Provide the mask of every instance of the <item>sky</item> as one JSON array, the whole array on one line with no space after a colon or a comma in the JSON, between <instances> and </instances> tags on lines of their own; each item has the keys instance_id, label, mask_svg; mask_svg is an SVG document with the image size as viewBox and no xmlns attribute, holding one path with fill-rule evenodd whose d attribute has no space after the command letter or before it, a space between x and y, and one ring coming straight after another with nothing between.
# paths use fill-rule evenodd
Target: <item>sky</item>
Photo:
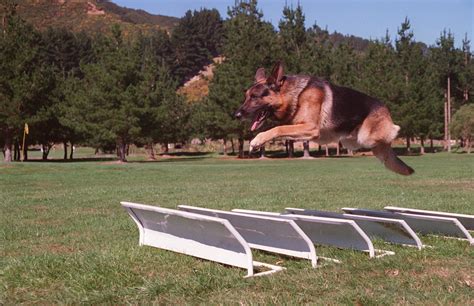
<instances>
[{"instance_id":1,"label":"sky","mask_svg":"<svg viewBox=\"0 0 474 306\"><path fill-rule=\"evenodd\" d=\"M460 46L466 33L473 46L474 20L474 0L299 0L305 14L307 28L315 24L323 28L327 27L330 32L336 31L345 34L350 34L370 39L374 39L384 37L387 29L393 40L399 28L405 17L409 17L415 40L423 42L433 46L443 29L449 30L454 34L456 46ZM203 8L217 8L223 17L227 18L227 8L234 5L235 0L111 0L116 4L131 8L142 9L151 13L179 17L183 16L186 11ZM285 4L297 6L298 0L259 0L259 6L264 14L264 19L271 22L276 26L281 18L283 8Z\"/></svg>"}]
</instances>

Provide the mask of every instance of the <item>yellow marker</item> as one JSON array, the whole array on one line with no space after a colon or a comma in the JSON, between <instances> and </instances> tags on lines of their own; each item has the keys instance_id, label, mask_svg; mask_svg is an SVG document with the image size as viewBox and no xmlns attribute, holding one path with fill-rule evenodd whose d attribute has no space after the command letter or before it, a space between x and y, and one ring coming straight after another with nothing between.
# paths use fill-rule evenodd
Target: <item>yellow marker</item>
<instances>
[{"instance_id":1,"label":"yellow marker","mask_svg":"<svg viewBox=\"0 0 474 306\"><path fill-rule=\"evenodd\" d=\"M24 161L24 157L25 143L26 135L29 134L29 128L27 123L25 123L24 127L23 144L21 152L21 160Z\"/></svg>"}]
</instances>

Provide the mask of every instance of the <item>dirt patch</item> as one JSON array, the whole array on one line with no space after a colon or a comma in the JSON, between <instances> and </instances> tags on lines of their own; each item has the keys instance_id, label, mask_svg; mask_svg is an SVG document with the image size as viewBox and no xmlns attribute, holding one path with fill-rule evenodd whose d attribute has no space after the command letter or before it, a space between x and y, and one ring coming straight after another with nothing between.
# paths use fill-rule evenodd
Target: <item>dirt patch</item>
<instances>
[{"instance_id":1,"label":"dirt patch","mask_svg":"<svg viewBox=\"0 0 474 306\"><path fill-rule=\"evenodd\" d=\"M472 275L474 275L474 271L470 266L469 268L457 266L455 261L431 261L424 263L425 268L422 273L426 275L435 276L445 279L453 280L457 280L462 283L470 287L474 287L474 280Z\"/></svg>"},{"instance_id":2,"label":"dirt patch","mask_svg":"<svg viewBox=\"0 0 474 306\"><path fill-rule=\"evenodd\" d=\"M462 272L461 274L460 281L459 281L461 285L465 285L466 286L474 289L474 276L471 275L465 272Z\"/></svg>"},{"instance_id":3,"label":"dirt patch","mask_svg":"<svg viewBox=\"0 0 474 306\"><path fill-rule=\"evenodd\" d=\"M50 253L59 254L69 254L75 252L74 248L64 245L56 243L52 243L45 246L45 250L46 248Z\"/></svg>"},{"instance_id":4,"label":"dirt patch","mask_svg":"<svg viewBox=\"0 0 474 306\"><path fill-rule=\"evenodd\" d=\"M25 224L33 225L48 226L59 226L64 224L64 220L48 218L43 218L35 217L37 218L26 220L24 220Z\"/></svg>"}]
</instances>

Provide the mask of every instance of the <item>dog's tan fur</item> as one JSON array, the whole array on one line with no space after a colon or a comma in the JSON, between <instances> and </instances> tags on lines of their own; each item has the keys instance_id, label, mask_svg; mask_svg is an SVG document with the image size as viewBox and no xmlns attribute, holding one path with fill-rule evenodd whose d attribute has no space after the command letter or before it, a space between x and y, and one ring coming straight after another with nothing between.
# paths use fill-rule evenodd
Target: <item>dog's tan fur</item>
<instances>
[{"instance_id":1,"label":"dog's tan fur","mask_svg":"<svg viewBox=\"0 0 474 306\"><path fill-rule=\"evenodd\" d=\"M293 140L311 140L323 144L340 141L346 147L350 149L367 148L372 150L374 154L388 169L403 175L411 175L414 170L397 158L390 145L397 135L399 127L393 123L389 111L381 102L353 90L332 85L327 82L307 76L284 76L282 64L277 63L270 76L266 78L263 68L258 69L255 78L256 83L246 91L246 100L236 113L244 117L262 113L261 109L270 112L274 119L282 124L269 130L259 133L250 143L250 151L254 150L275 138L283 138ZM363 110L357 108L359 104L350 104L352 101L341 101L340 96L344 97L353 95L355 100L361 100L360 105ZM338 97L333 97L335 88L341 92Z\"/></svg>"}]
</instances>

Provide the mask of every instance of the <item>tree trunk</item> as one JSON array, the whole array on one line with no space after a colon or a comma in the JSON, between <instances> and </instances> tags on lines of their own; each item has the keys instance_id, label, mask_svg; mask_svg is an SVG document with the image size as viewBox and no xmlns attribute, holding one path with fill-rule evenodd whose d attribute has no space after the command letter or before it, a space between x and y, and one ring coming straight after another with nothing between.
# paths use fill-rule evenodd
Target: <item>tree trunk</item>
<instances>
[{"instance_id":1,"label":"tree trunk","mask_svg":"<svg viewBox=\"0 0 474 306\"><path fill-rule=\"evenodd\" d=\"M288 158L293 158L294 156L294 141L292 140L288 140Z\"/></svg>"},{"instance_id":2,"label":"tree trunk","mask_svg":"<svg viewBox=\"0 0 474 306\"><path fill-rule=\"evenodd\" d=\"M28 146L26 142L25 143L24 148L22 148L23 152L23 161L27 161L28 159Z\"/></svg>"},{"instance_id":3,"label":"tree trunk","mask_svg":"<svg viewBox=\"0 0 474 306\"><path fill-rule=\"evenodd\" d=\"M304 141L303 144L304 151L303 158L309 158L311 157L310 152L310 150L309 141Z\"/></svg>"},{"instance_id":4,"label":"tree trunk","mask_svg":"<svg viewBox=\"0 0 474 306\"><path fill-rule=\"evenodd\" d=\"M408 153L412 152L411 151L411 141L409 136L407 136L406 139L406 148Z\"/></svg>"},{"instance_id":5,"label":"tree trunk","mask_svg":"<svg viewBox=\"0 0 474 306\"><path fill-rule=\"evenodd\" d=\"M425 154L424 142L424 138L420 138L420 154L423 155Z\"/></svg>"},{"instance_id":6,"label":"tree trunk","mask_svg":"<svg viewBox=\"0 0 474 306\"><path fill-rule=\"evenodd\" d=\"M49 144L44 145L43 143L42 146L42 160L47 160L51 147Z\"/></svg>"},{"instance_id":7,"label":"tree trunk","mask_svg":"<svg viewBox=\"0 0 474 306\"><path fill-rule=\"evenodd\" d=\"M67 160L68 154L68 145L66 141L64 143L63 141L64 152L63 159L66 160Z\"/></svg>"},{"instance_id":8,"label":"tree trunk","mask_svg":"<svg viewBox=\"0 0 474 306\"><path fill-rule=\"evenodd\" d=\"M470 138L467 138L466 141L467 153L470 154L471 152L472 143Z\"/></svg>"},{"instance_id":9,"label":"tree trunk","mask_svg":"<svg viewBox=\"0 0 474 306\"><path fill-rule=\"evenodd\" d=\"M340 144L338 141L336 149L336 156L340 156Z\"/></svg>"},{"instance_id":10,"label":"tree trunk","mask_svg":"<svg viewBox=\"0 0 474 306\"><path fill-rule=\"evenodd\" d=\"M156 158L154 148L154 143L152 142L147 145L147 147L149 156L148 157L149 160L156 160Z\"/></svg>"},{"instance_id":11,"label":"tree trunk","mask_svg":"<svg viewBox=\"0 0 474 306\"><path fill-rule=\"evenodd\" d=\"M448 146L448 139L447 141L448 133L448 127L447 110L447 94L445 91L445 95L444 112L444 146L443 144L444 150L447 150Z\"/></svg>"},{"instance_id":12,"label":"tree trunk","mask_svg":"<svg viewBox=\"0 0 474 306\"><path fill-rule=\"evenodd\" d=\"M328 157L329 157L329 149L328 145L325 145L325 156Z\"/></svg>"},{"instance_id":13,"label":"tree trunk","mask_svg":"<svg viewBox=\"0 0 474 306\"><path fill-rule=\"evenodd\" d=\"M122 140L119 144L119 158L120 162L127 162L126 156L127 144L123 141Z\"/></svg>"},{"instance_id":14,"label":"tree trunk","mask_svg":"<svg viewBox=\"0 0 474 306\"><path fill-rule=\"evenodd\" d=\"M227 156L227 139L224 138L223 141L223 155L226 156Z\"/></svg>"},{"instance_id":15,"label":"tree trunk","mask_svg":"<svg viewBox=\"0 0 474 306\"><path fill-rule=\"evenodd\" d=\"M71 140L70 145L71 146L69 158L71 160L73 160L73 154L75 149L74 144ZM97 148L95 154L97 154L98 149Z\"/></svg>"},{"instance_id":16,"label":"tree trunk","mask_svg":"<svg viewBox=\"0 0 474 306\"><path fill-rule=\"evenodd\" d=\"M260 149L260 158L263 159L265 158L265 146L262 146Z\"/></svg>"},{"instance_id":17,"label":"tree trunk","mask_svg":"<svg viewBox=\"0 0 474 306\"><path fill-rule=\"evenodd\" d=\"M14 155L13 160L15 161L19 161L20 159L21 154L20 153L20 146L18 142L19 141L15 141L14 148Z\"/></svg>"},{"instance_id":18,"label":"tree trunk","mask_svg":"<svg viewBox=\"0 0 474 306\"><path fill-rule=\"evenodd\" d=\"M447 84L447 123L448 127L447 132L448 148L448 152L451 152L451 140L450 129L449 127L451 123L451 92L450 94L451 88L450 89L451 83L451 81L449 76L448 75Z\"/></svg>"},{"instance_id":19,"label":"tree trunk","mask_svg":"<svg viewBox=\"0 0 474 306\"><path fill-rule=\"evenodd\" d=\"M434 153L434 149L433 138L430 138L430 150L433 154Z\"/></svg>"},{"instance_id":20,"label":"tree trunk","mask_svg":"<svg viewBox=\"0 0 474 306\"><path fill-rule=\"evenodd\" d=\"M169 152L169 146L168 142L164 142L166 143L163 143L163 146L164 154L168 154Z\"/></svg>"},{"instance_id":21,"label":"tree trunk","mask_svg":"<svg viewBox=\"0 0 474 306\"><path fill-rule=\"evenodd\" d=\"M10 135L7 134L5 137L4 150L4 161L7 162L11 162L12 160L12 140L10 136Z\"/></svg>"},{"instance_id":22,"label":"tree trunk","mask_svg":"<svg viewBox=\"0 0 474 306\"><path fill-rule=\"evenodd\" d=\"M238 154L239 158L244 158L244 140L243 138L239 138L238 141L238 150L239 150Z\"/></svg>"},{"instance_id":23,"label":"tree trunk","mask_svg":"<svg viewBox=\"0 0 474 306\"><path fill-rule=\"evenodd\" d=\"M233 138L230 139L231 145L232 154L235 154L235 148Z\"/></svg>"}]
</instances>

